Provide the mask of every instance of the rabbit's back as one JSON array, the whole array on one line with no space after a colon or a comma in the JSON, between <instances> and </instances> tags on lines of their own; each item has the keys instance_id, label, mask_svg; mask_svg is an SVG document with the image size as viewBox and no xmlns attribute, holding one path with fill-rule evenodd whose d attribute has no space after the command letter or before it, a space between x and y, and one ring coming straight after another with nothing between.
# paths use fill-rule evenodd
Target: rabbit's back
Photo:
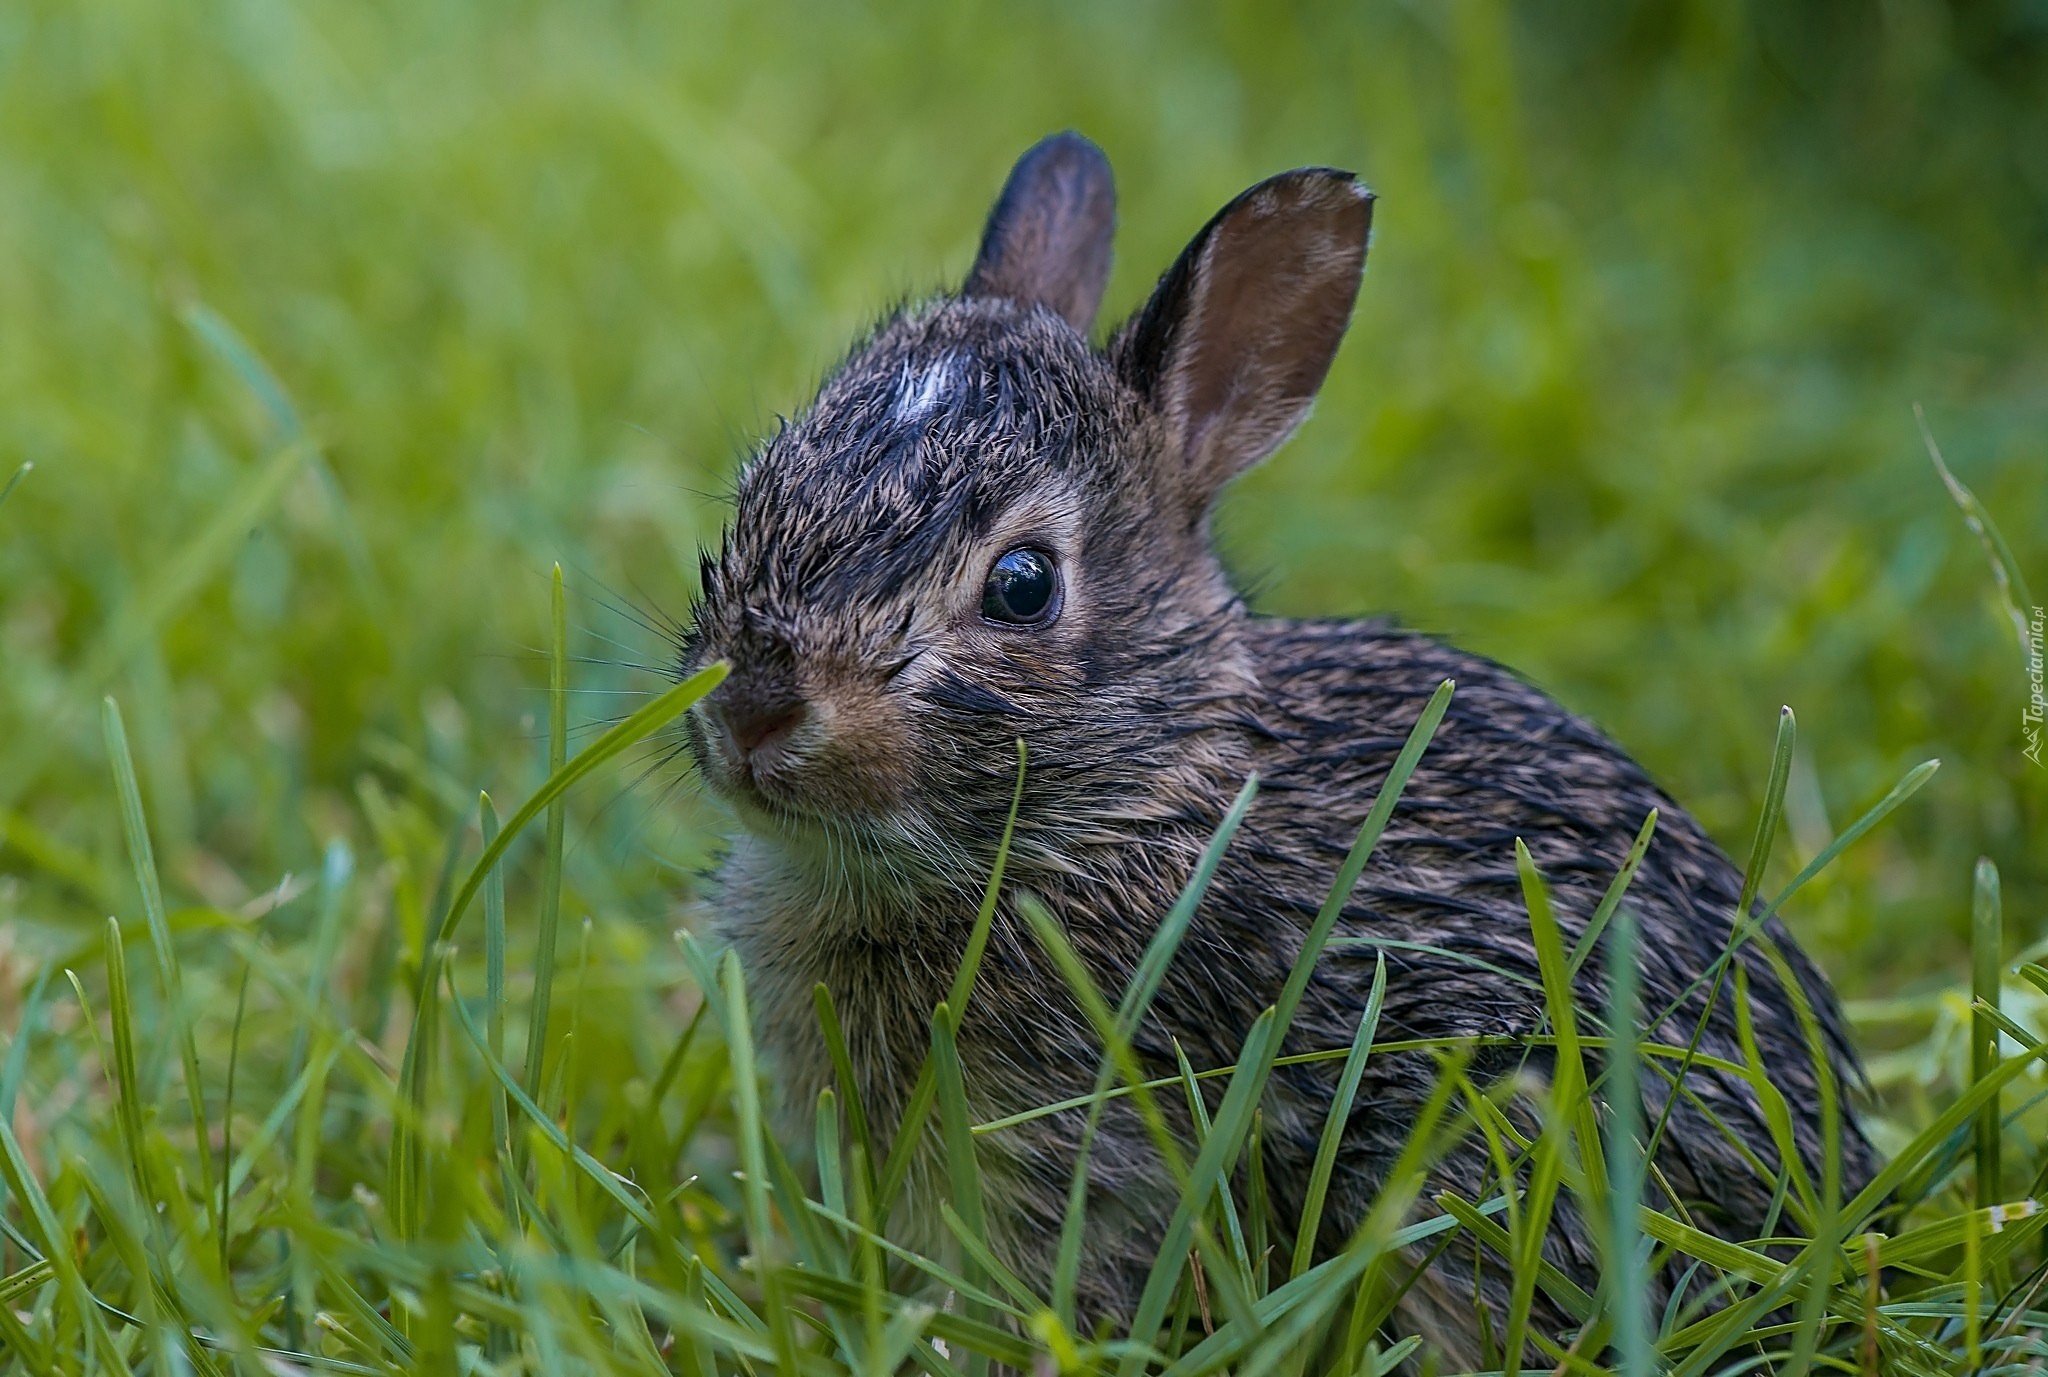
<instances>
[{"instance_id":1,"label":"rabbit's back","mask_svg":"<svg viewBox=\"0 0 2048 1377\"><path fill-rule=\"evenodd\" d=\"M1206 903L1199 941L1222 948L1262 941L1273 970L1289 962L1405 739L1439 682L1457 681L1450 708L1346 907L1285 1045L1289 1052L1346 1046L1365 1004L1377 953L1388 965L1381 1040L1528 1036L1545 1031L1540 972L1513 845L1524 840L1545 879L1567 944L1576 943L1652 809L1659 814L1653 842L1627 893L1641 930L1638 952L1646 1036L1682 1048L1691 1037L1714 982L1703 979L1727 945L1743 882L1738 868L1615 742L1497 663L1385 623L1250 619L1243 633L1260 685L1245 727L1263 790ZM1776 1167L1771 1133L1753 1091L1742 1079L1693 1068L1659 1149L1656 1165L1696 1222L1735 1238L1765 1229L1775 1187L1745 1157ZM1360 1217L1438 1073L1426 1054L1375 1058L1352 1113L1345 1160L1326 1247ZM1823 1138L1818 1073L1793 1000L1754 944L1741 952L1755 1037L1768 1075L1791 1107L1798 1150L1811 1180L1819 1181ZM1284 1068L1269 1141L1279 1191L1291 1204L1312 1159L1335 1071L1328 1065ZM1795 975L1835 1074L1859 1075L1836 1000L1776 918L1762 928ZM1211 1055L1228 1062L1241 1029L1218 1027L1215 986L1185 964L1161 1014L1185 1038L1213 1028ZM1701 1043L1701 1054L1741 1064L1732 977L1722 985ZM1853 1191L1872 1173L1870 1149L1845 1109L1841 1129L1843 1181ZM1501 1046L1479 1052L1472 1064L1483 1078L1543 1066L1543 1053ZM1584 1020L1605 1019L1604 959L1588 960L1574 989ZM1574 1271L1594 1265L1591 1242L1562 1220L1553 1239L1554 1260ZM1446 1165L1444 1182L1468 1195L1488 1187L1477 1152ZM1652 1123L1664 1107L1669 1082L1652 1071L1642 1077Z\"/></svg>"}]
</instances>

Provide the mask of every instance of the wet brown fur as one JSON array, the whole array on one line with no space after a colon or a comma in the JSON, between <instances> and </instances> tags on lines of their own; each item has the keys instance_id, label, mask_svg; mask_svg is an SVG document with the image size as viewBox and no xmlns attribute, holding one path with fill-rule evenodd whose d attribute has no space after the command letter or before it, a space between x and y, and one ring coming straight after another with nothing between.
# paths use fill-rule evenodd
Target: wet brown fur
<instances>
[{"instance_id":1,"label":"wet brown fur","mask_svg":"<svg viewBox=\"0 0 2048 1377\"><path fill-rule=\"evenodd\" d=\"M1344 913L1284 1044L1289 1053L1348 1045L1380 950L1389 972L1381 1039L1535 1034L1544 1026L1537 965L1512 846L1523 838L1550 884L1567 941L1575 941L1650 809L1662 819L1633 889L1645 1007L1681 1006L1654 1035L1682 1045L1703 1005L1683 993L1726 942L1742 881L1727 857L1614 742L1500 666L1384 622L1282 621L1250 614L1210 548L1206 517L1221 484L1285 437L1320 383L1355 292L1370 201L1343 173L1290 173L1225 209L1106 351L1084 338L1101 273L1047 262L1035 295L1031 243L1070 253L1108 233L1107 170L1090 146L1059 145L1057 173L1073 224L1033 192L1030 154L1004 199L1035 210L1027 240L1005 239L1001 204L984 241L981 290L904 310L858 345L804 413L769 441L741 476L735 519L706 570L683 670L724 657L734 674L686 728L700 766L743 821L712 906L718 931L739 950L791 1142L804 1141L818 1092L833 1081L811 1006L816 982L833 992L867 1110L885 1139L897 1122L964 946L1012 794L1017 736L1032 753L1007 882L959 1048L972 1114L985 1121L1088 1091L1100 1046L1015 907L1026 890L1045 901L1106 992L1118 993L1232 797L1253 771L1262 784L1138 1037L1149 1073L1173 1074L1175 1039L1197 1068L1230 1065L1254 1019L1273 1002L1339 862L1431 691L1455 678L1453 706ZM1117 1321L1131 1313L1175 1196L1138 1122L1119 1106L1091 1153L1082 1314ZM1022 1276L1047 1285L1082 1116L1065 1112L981 1140L994 1246ZM1319 1247L1336 1247L1361 1218L1438 1074L1426 1054L1374 1056L1350 1118ZM1655 1163L1696 1223L1740 1239L1764 1228L1772 1189L1697 1108L1682 1100ZM1478 1305L1501 1333L1508 1272L1460 1240L1438 1260L1395 1317L1459 1364L1480 1364ZM1742 956L1764 1066L1792 1108L1800 1156L1819 1173L1819 1082L1789 996L1754 949ZM1297 1212L1337 1068L1281 1067L1268 1094L1265 1170L1285 1218ZM989 563L1019 543L1051 550L1066 582L1060 617L1037 631L990 625L979 613ZM1777 1156L1753 1091L1738 1077L1694 1071L1689 1087L1767 1165ZM1828 986L1775 920L1766 926L1823 1027L1830 1074L1854 1083L1857 1066ZM1554 1223L1547 1256L1590 1290L1599 1267L1583 1223L1567 1207ZM801 722L767 758L745 763L731 745L732 723L791 711ZM1479 1200L1499 1188L1469 1144L1442 1165L1433 1184ZM905 1227L940 1247L931 1153L913 1176ZM1541 1049L1499 1048L1474 1063L1485 1080L1548 1066ZM1704 1051L1741 1062L1730 990L1710 1021ZM1852 1115L1844 1124L1844 1175L1852 1190L1872 1169ZM1583 1008L1605 1007L1597 959L1578 982ZM1653 1118L1666 1096L1653 1073L1644 1094ZM1570 1330L1539 1294L1538 1323ZM1659 1303L1677 1277L1651 1279Z\"/></svg>"}]
</instances>

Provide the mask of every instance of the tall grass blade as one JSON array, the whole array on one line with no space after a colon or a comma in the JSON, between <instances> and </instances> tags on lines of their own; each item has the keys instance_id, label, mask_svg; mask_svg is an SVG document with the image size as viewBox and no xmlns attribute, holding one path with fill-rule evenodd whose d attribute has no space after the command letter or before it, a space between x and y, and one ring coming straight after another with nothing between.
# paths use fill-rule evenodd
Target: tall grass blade
<instances>
[{"instance_id":1,"label":"tall grass blade","mask_svg":"<svg viewBox=\"0 0 2048 1377\"><path fill-rule=\"evenodd\" d=\"M860 1088L853 1069L844 1034L829 988L820 981L813 988L814 1006L825 1041L854 1145L855 1163L864 1204L878 1199L874 1142ZM880 1222L869 1218L871 1224Z\"/></svg>"},{"instance_id":2,"label":"tall grass blade","mask_svg":"<svg viewBox=\"0 0 2048 1377\"><path fill-rule=\"evenodd\" d=\"M142 897L171 1040L181 1057L185 1093L192 1120L201 1187L209 1212L213 1207L214 1168L197 1051L186 1002L183 979L170 931L138 783L119 707L110 696L102 704L103 733L115 777L125 838Z\"/></svg>"},{"instance_id":3,"label":"tall grass blade","mask_svg":"<svg viewBox=\"0 0 2048 1377\"><path fill-rule=\"evenodd\" d=\"M1253 1286L1251 1252L1229 1180L1227 1176L1218 1183L1217 1195L1234 1270L1215 1278L1219 1286L1251 1292ZM1212 1127L1200 1086L1177 1038L1172 1043L1186 1097L1197 1150L1208 1140ZM1253 1112L1252 1127L1255 1132L1259 1116L1256 1108Z\"/></svg>"},{"instance_id":4,"label":"tall grass blade","mask_svg":"<svg viewBox=\"0 0 2048 1377\"><path fill-rule=\"evenodd\" d=\"M743 1174L741 1194L748 1242L751 1249L779 1369L787 1373L797 1371L797 1350L790 1311L782 1293L781 1273L771 1260L776 1245L769 1205L766 1136L744 979L736 952L728 951L722 959L721 986L725 1001L732 1062L733 1097L739 1153Z\"/></svg>"},{"instance_id":5,"label":"tall grass blade","mask_svg":"<svg viewBox=\"0 0 2048 1377\"><path fill-rule=\"evenodd\" d=\"M105 959L108 987L114 1087L124 1158L132 1177L137 1196L153 1210L157 1207L158 1193L150 1177L151 1153L144 1136L142 1089L133 1038L133 1007L128 983L124 948L118 920L109 916L104 927Z\"/></svg>"},{"instance_id":6,"label":"tall grass blade","mask_svg":"<svg viewBox=\"0 0 2048 1377\"><path fill-rule=\"evenodd\" d=\"M1200 1209L1217 1183L1233 1169L1245 1131L1316 964L1401 795L1449 706L1456 685L1447 679L1436 688L1396 758L1304 941L1276 1002L1253 1027L1216 1117L1216 1128L1190 1175L1191 1197ZM1158 1330L1184 1261L1193 1218L1186 1198L1169 1226L1160 1257L1141 1295L1130 1335L1143 1342ZM1119 1377L1136 1377L1137 1360L1127 1357L1119 1367Z\"/></svg>"},{"instance_id":7,"label":"tall grass blade","mask_svg":"<svg viewBox=\"0 0 2048 1377\"><path fill-rule=\"evenodd\" d=\"M1982 547L2001 600L2016 633L2023 667L2032 663L2033 651L2029 611L2035 604L2017 559L1980 500L1949 468L1933 436L1922 407L1916 402L1913 410L1927 453L1948 493Z\"/></svg>"},{"instance_id":8,"label":"tall grass blade","mask_svg":"<svg viewBox=\"0 0 2048 1377\"><path fill-rule=\"evenodd\" d=\"M1729 962L1736 958L1737 948L1753 934L1747 925L1774 845L1783 812L1784 793L1788 788L1797 735L1796 717L1789 705L1782 706L1763 806L1760 811L1738 901L1730 919L1729 938L1714 969L1712 983L1687 1044L1688 1061L1679 1068L1675 1080L1682 1087L1721 998ZM1676 1093L1669 1096L1649 1139L1647 1152L1655 1157L1680 1098Z\"/></svg>"},{"instance_id":9,"label":"tall grass blade","mask_svg":"<svg viewBox=\"0 0 2048 1377\"><path fill-rule=\"evenodd\" d=\"M319 892L320 898L314 929L312 953L303 984L308 1010L322 1010L330 997L329 982L342 935L343 903L354 868L354 855L344 839L334 838L329 840L323 852ZM295 1078L305 1065L313 1024L311 1017L298 1023L287 1064L289 1068L287 1079Z\"/></svg>"},{"instance_id":10,"label":"tall grass blade","mask_svg":"<svg viewBox=\"0 0 2048 1377\"><path fill-rule=\"evenodd\" d=\"M1542 1128L1533 1150L1531 1175L1519 1222L1503 1352L1506 1377L1516 1377L1524 1361L1543 1246L1549 1235L1557 1191L1562 1184L1572 1148L1576 1147L1585 1189L1582 1202L1591 1227L1602 1228L1608 1213L1605 1166L1592 1116L1573 996L1561 934L1545 885L1522 838L1515 841L1517 863L1544 986L1545 1016L1556 1042Z\"/></svg>"},{"instance_id":11,"label":"tall grass blade","mask_svg":"<svg viewBox=\"0 0 2048 1377\"><path fill-rule=\"evenodd\" d=\"M1248 777L1206 845L1188 881L1146 947L1112 1021L1111 1038L1098 1071L1069 1188L1054 1268L1053 1309L1060 1327L1071 1330L1085 1228L1088 1165L1111 1082L1127 1055L1129 1040L1143 1020L1221 861L1259 792L1257 774Z\"/></svg>"},{"instance_id":12,"label":"tall grass blade","mask_svg":"<svg viewBox=\"0 0 2048 1377\"><path fill-rule=\"evenodd\" d=\"M234 1018L230 1033L229 1054L222 1109L222 1169L220 1183L220 1204L218 1213L220 1274L224 1284L232 1289L233 1279L230 1263L230 1206L235 1183L234 1120L236 1084L251 967L245 959L238 987Z\"/></svg>"},{"instance_id":13,"label":"tall grass blade","mask_svg":"<svg viewBox=\"0 0 2048 1377\"><path fill-rule=\"evenodd\" d=\"M1377 954L1371 989L1322 1129L1298 1226L1289 1277L1299 1277L1309 1270L1333 1170L1378 1027L1386 988L1386 960L1383 952Z\"/></svg>"},{"instance_id":14,"label":"tall grass blade","mask_svg":"<svg viewBox=\"0 0 2048 1377\"><path fill-rule=\"evenodd\" d=\"M1652 841L1660 816L1659 810L1653 808L1647 815L1622 864L1573 949L1567 966L1574 980L1591 955L1616 910L1623 901Z\"/></svg>"},{"instance_id":15,"label":"tall grass blade","mask_svg":"<svg viewBox=\"0 0 2048 1377\"><path fill-rule=\"evenodd\" d=\"M1940 762L1932 758L1910 769L1888 793L1829 843L1764 908L1737 926L1720 956L1647 1022L1645 1034L1652 1033L1678 1012L1693 995L1710 983L1718 981L1742 946L1755 937L1801 888L1915 793L1938 771Z\"/></svg>"},{"instance_id":16,"label":"tall grass blade","mask_svg":"<svg viewBox=\"0 0 2048 1377\"><path fill-rule=\"evenodd\" d=\"M484 888L484 921L486 984L485 998L487 1042L494 1058L505 1061L506 949L507 944L503 866L492 868ZM512 1238L518 1238L523 1232L520 1193L514 1188L516 1144L512 1135L509 1107L501 1085L490 1086L493 1144ZM478 809L481 845L487 849L496 841L501 830L496 810L487 792L479 793ZM495 1327L489 1336L492 1353L502 1353L507 1341L505 1334Z\"/></svg>"},{"instance_id":17,"label":"tall grass blade","mask_svg":"<svg viewBox=\"0 0 2048 1377\"><path fill-rule=\"evenodd\" d=\"M1995 1018L2001 1006L2001 978L2003 943L2000 873L1989 857L1980 857L1975 867L1972 918L1972 1083L1986 1079L1998 1065L2000 1032ZM1979 1111L1975 1135L1976 1201L1980 1210L2002 1202L2001 1119L1999 1099L1993 1097Z\"/></svg>"},{"instance_id":18,"label":"tall grass blade","mask_svg":"<svg viewBox=\"0 0 2048 1377\"><path fill-rule=\"evenodd\" d=\"M1412 729L1372 804L1324 902L1304 940L1302 953L1295 963L1275 1005L1276 1020L1283 1029L1290 1026L1316 962L1387 825L1407 783L1445 715L1456 687L1448 678L1437 687Z\"/></svg>"},{"instance_id":19,"label":"tall grass blade","mask_svg":"<svg viewBox=\"0 0 2048 1377\"><path fill-rule=\"evenodd\" d=\"M1015 742L1018 765L1010 808L993 858L989 877L947 999L958 1029L960 1018L964 1018L1000 900L1002 882L1012 843L1023 789L1028 756L1024 741L1018 737ZM936 1064L928 1054L905 1105L880 1178L875 1205L878 1217L885 1217L897 1197L925 1131L935 1091Z\"/></svg>"},{"instance_id":20,"label":"tall grass blade","mask_svg":"<svg viewBox=\"0 0 2048 1377\"><path fill-rule=\"evenodd\" d=\"M1610 1178L1610 1222L1606 1275L1612 1279L1606 1289L1612 1321L1618 1377L1650 1377L1655 1372L1646 1289L1638 1282L1648 1271L1637 1212L1645 1195L1646 1177L1642 1139L1642 1107L1636 1045L1639 1004L1638 936L1634 914L1624 906L1615 916L1608 939L1608 1025L1610 1036L1606 1073L1608 1109L1606 1160Z\"/></svg>"},{"instance_id":21,"label":"tall grass blade","mask_svg":"<svg viewBox=\"0 0 2048 1377\"><path fill-rule=\"evenodd\" d=\"M1269 1066L1273 1044L1277 1042L1275 1012L1269 1008L1253 1024L1216 1116L1214 1128L1190 1170L1177 1207L1165 1230L1155 1264L1141 1293L1130 1332L1134 1341L1147 1342L1158 1332L1185 1265L1199 1215L1227 1175L1250 1122L1263 1081L1261 1069ZM1123 1360L1117 1371L1125 1377L1135 1377L1143 1362L1135 1353Z\"/></svg>"},{"instance_id":22,"label":"tall grass blade","mask_svg":"<svg viewBox=\"0 0 2048 1377\"><path fill-rule=\"evenodd\" d=\"M719 684L729 670L719 661L678 683L607 731L595 742L550 777L513 815L495 840L485 846L423 945L412 1028L401 1073L402 1099L417 1106L421 1095L421 1051L432 1044L433 1021L444 956L456 927L511 844L539 814L597 768L688 709ZM418 1189L408 1171L414 1152L411 1122L394 1124L392 1196L402 1234L411 1232Z\"/></svg>"},{"instance_id":23,"label":"tall grass blade","mask_svg":"<svg viewBox=\"0 0 2048 1377\"><path fill-rule=\"evenodd\" d=\"M1796 717L1791 706L1781 706L1780 720L1764 799L1744 873L1744 883L1736 907L1736 915L1747 915L1759 890L1773 849L1783 812L1785 792L1788 788L1797 734Z\"/></svg>"},{"instance_id":24,"label":"tall grass blade","mask_svg":"<svg viewBox=\"0 0 2048 1377\"><path fill-rule=\"evenodd\" d=\"M499 864L507 848L538 815L599 767L687 710L725 679L729 667L719 661L677 684L614 726L550 777L510 818L495 842L484 849L440 919L432 938L436 945L447 942L493 868Z\"/></svg>"},{"instance_id":25,"label":"tall grass blade","mask_svg":"<svg viewBox=\"0 0 2048 1377\"><path fill-rule=\"evenodd\" d=\"M32 461L24 461L16 469L4 485L0 485L0 507L4 507L7 500L35 466Z\"/></svg>"},{"instance_id":26,"label":"tall grass blade","mask_svg":"<svg viewBox=\"0 0 2048 1377\"><path fill-rule=\"evenodd\" d=\"M34 1175L8 1116L0 1116L0 1176L32 1229L38 1260L49 1264L58 1283L59 1291L72 1310L67 1321L81 1331L96 1362L106 1371L132 1377L132 1368L108 1329L82 1273L72 1235L63 1225Z\"/></svg>"},{"instance_id":27,"label":"tall grass blade","mask_svg":"<svg viewBox=\"0 0 2048 1377\"><path fill-rule=\"evenodd\" d=\"M548 803L542 862L541 912L535 942L533 982L523 1083L538 1095L544 1072L560 918L565 828L565 800L558 797ZM568 667L566 607L562 568L557 562L551 571L548 777L561 775L567 761L568 704Z\"/></svg>"},{"instance_id":28,"label":"tall grass blade","mask_svg":"<svg viewBox=\"0 0 2048 1377\"><path fill-rule=\"evenodd\" d=\"M969 1282L978 1284L981 1268L972 1255L976 1248L986 1251L988 1238L981 1177L977 1166L961 1063L954 1037L955 1020L950 1006L941 1003L931 1019L931 1059L936 1069L936 1095L954 1216L960 1222L971 1253L963 1270ZM989 1371L986 1354L970 1354L967 1369L969 1377L981 1377ZM985 1319L979 1308L970 1305L965 1312L969 1319Z\"/></svg>"}]
</instances>

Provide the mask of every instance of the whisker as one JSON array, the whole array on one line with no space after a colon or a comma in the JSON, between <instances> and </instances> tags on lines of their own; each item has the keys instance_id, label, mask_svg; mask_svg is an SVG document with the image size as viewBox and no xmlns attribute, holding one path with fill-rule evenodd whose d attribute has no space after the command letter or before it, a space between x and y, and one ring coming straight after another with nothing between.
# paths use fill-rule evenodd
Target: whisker
<instances>
[{"instance_id":1,"label":"whisker","mask_svg":"<svg viewBox=\"0 0 2048 1377\"><path fill-rule=\"evenodd\" d=\"M673 644L680 642L686 628L653 606L653 599L635 584L635 588L644 602L637 602L588 571L579 569L578 578L596 586L603 596L578 588L579 595Z\"/></svg>"},{"instance_id":2,"label":"whisker","mask_svg":"<svg viewBox=\"0 0 2048 1377\"><path fill-rule=\"evenodd\" d=\"M678 742L649 763L598 809L592 816L593 823L604 815L622 799L636 791L646 780L687 750L686 743ZM665 796L659 794L653 803L659 803Z\"/></svg>"},{"instance_id":3,"label":"whisker","mask_svg":"<svg viewBox=\"0 0 2048 1377\"><path fill-rule=\"evenodd\" d=\"M660 690L648 689L581 687L570 686L565 689L566 693L574 695L619 696L650 697L658 696ZM551 692L549 688L528 685L519 687L518 691L527 693L546 694Z\"/></svg>"}]
</instances>

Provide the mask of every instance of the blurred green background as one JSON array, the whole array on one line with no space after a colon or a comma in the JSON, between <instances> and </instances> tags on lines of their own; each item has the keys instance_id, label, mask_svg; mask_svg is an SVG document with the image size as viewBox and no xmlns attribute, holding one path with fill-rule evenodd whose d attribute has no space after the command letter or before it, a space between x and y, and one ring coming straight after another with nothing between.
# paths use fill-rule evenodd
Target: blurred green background
<instances>
[{"instance_id":1,"label":"blurred green background","mask_svg":"<svg viewBox=\"0 0 2048 1377\"><path fill-rule=\"evenodd\" d=\"M412 944L444 836L484 786L515 804L541 777L549 566L567 568L584 723L617 716L658 683L660 616L680 616L749 439L801 404L847 338L889 303L955 283L1010 159L1047 130L1075 126L1105 146L1119 173L1123 224L1108 314L1131 310L1182 242L1232 193L1276 169L1314 161L1358 169L1382 196L1354 329L1310 426L1232 496L1222 525L1233 562L1275 613L1390 613L1511 663L1614 732L1738 854L1763 791L1779 703L1801 716L1781 881L1919 759L1944 760L1936 780L1796 903L1790 921L1852 995L1916 997L1962 980L1972 860L1999 861L2013 948L2048 933L2048 774L2020 758L2024 675L1984 558L1930 467L1911 413L1915 401L2043 594L2048 561L2048 3L1773 4L939 5L309 3L18 0L0 10L0 474L36 465L0 513L0 925L11 987L111 911L134 914L95 701L111 691L126 707L173 905L299 932L305 903L254 919L338 838L362 857L417 852L417 868L365 860L349 945L359 986L383 923ZM656 1007L675 962L665 935L718 849L719 813L655 754L578 796L570 825L570 918L591 914L592 962Z\"/></svg>"}]
</instances>

